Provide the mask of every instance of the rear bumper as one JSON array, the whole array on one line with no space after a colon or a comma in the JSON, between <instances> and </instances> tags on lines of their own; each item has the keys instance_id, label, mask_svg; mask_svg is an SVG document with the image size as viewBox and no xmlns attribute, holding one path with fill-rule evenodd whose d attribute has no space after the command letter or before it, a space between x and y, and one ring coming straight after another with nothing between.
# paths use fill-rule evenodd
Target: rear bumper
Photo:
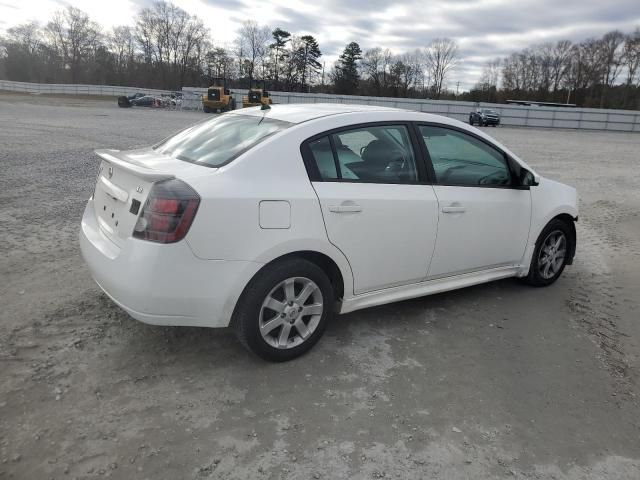
<instances>
[{"instance_id":1,"label":"rear bumper","mask_svg":"<svg viewBox=\"0 0 640 480\"><path fill-rule=\"evenodd\" d=\"M133 317L145 323L160 325L223 327L228 326L236 303L244 287L262 265L255 262L216 260L204 260L195 256L186 241L166 245L130 238L120 247L116 245L103 234L97 223L93 207L93 200L89 200L83 217L80 234L80 245L83 256L95 281L110 298Z\"/></svg>"}]
</instances>

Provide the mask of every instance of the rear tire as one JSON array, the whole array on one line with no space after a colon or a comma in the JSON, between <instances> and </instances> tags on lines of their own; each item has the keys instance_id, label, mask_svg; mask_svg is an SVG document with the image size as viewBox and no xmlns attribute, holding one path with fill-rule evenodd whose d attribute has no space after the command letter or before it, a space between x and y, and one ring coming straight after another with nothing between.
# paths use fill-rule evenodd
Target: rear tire
<instances>
[{"instance_id":1,"label":"rear tire","mask_svg":"<svg viewBox=\"0 0 640 480\"><path fill-rule=\"evenodd\" d=\"M207 106L203 106L203 112L206 113L210 113L211 111L211 109Z\"/></svg>"},{"instance_id":2,"label":"rear tire","mask_svg":"<svg viewBox=\"0 0 640 480\"><path fill-rule=\"evenodd\" d=\"M538 237L532 258L528 275L523 280L530 285L537 287L543 287L553 284L561 275L573 250L573 242L575 242L571 228L566 221L559 219L553 219L547 224Z\"/></svg>"},{"instance_id":3,"label":"rear tire","mask_svg":"<svg viewBox=\"0 0 640 480\"><path fill-rule=\"evenodd\" d=\"M249 350L265 360L276 362L288 361L305 353L315 345L322 335L333 313L334 299L334 292L328 277L320 267L306 260L298 258L290 258L264 267L248 284L237 303L231 324L240 342Z\"/></svg>"}]
</instances>

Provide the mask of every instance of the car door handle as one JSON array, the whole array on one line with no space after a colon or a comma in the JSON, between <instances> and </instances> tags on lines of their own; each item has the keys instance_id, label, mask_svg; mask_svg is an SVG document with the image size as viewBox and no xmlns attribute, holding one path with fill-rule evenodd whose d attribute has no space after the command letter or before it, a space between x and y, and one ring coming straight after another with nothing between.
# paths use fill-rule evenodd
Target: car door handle
<instances>
[{"instance_id":1,"label":"car door handle","mask_svg":"<svg viewBox=\"0 0 640 480\"><path fill-rule=\"evenodd\" d=\"M462 206L447 206L442 208L442 212L445 213L462 213L466 212L466 208Z\"/></svg>"},{"instance_id":2,"label":"car door handle","mask_svg":"<svg viewBox=\"0 0 640 480\"><path fill-rule=\"evenodd\" d=\"M361 212L363 208L359 205L355 204L348 204L346 205L333 205L328 207L330 212L336 213L340 213Z\"/></svg>"}]
</instances>

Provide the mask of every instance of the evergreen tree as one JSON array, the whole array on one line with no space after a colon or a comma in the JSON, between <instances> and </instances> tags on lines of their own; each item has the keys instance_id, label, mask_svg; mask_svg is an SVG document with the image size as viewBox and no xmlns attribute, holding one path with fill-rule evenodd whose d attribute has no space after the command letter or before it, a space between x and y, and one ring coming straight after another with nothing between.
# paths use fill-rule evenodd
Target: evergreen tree
<instances>
[{"instance_id":1,"label":"evergreen tree","mask_svg":"<svg viewBox=\"0 0 640 480\"><path fill-rule=\"evenodd\" d=\"M272 33L272 35L274 42L269 45L270 48L274 57L274 65L273 76L274 84L277 85L279 81L279 76L280 68L279 63L286 54L285 48L291 37L291 33L278 27Z\"/></svg>"},{"instance_id":2,"label":"evergreen tree","mask_svg":"<svg viewBox=\"0 0 640 480\"><path fill-rule=\"evenodd\" d=\"M296 55L301 82L301 90L304 91L306 84L308 80L314 72L316 73L322 67L318 60L322 54L319 48L318 43L314 37L310 35L306 35L301 37L300 38L301 44L296 53Z\"/></svg>"},{"instance_id":3,"label":"evergreen tree","mask_svg":"<svg viewBox=\"0 0 640 480\"><path fill-rule=\"evenodd\" d=\"M336 93L345 94L352 94L356 93L358 88L360 77L358 69L358 61L362 59L362 51L357 42L350 42L345 48L335 65L332 75L335 87Z\"/></svg>"}]
</instances>

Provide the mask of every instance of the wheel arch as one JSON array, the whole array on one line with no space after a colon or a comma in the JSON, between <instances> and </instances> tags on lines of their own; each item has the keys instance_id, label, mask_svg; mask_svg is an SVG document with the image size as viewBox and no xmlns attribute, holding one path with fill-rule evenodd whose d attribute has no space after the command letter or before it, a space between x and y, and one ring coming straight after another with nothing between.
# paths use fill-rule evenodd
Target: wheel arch
<instances>
[{"instance_id":1,"label":"wheel arch","mask_svg":"<svg viewBox=\"0 0 640 480\"><path fill-rule=\"evenodd\" d=\"M285 260L289 258L301 258L313 263L322 269L328 277L334 289L335 297L337 301L342 301L345 295L345 286L349 286L342 271L336 262L327 254L311 250L301 250L286 254L274 259L266 265Z\"/></svg>"},{"instance_id":2,"label":"wheel arch","mask_svg":"<svg viewBox=\"0 0 640 480\"><path fill-rule=\"evenodd\" d=\"M572 264L575 255L577 240L575 224L578 220L578 211L574 206L567 204L556 208L552 211L543 216L533 216L529 238L522 262L523 269L521 271L519 276L526 276L528 273L533 253L537 242L541 233L548 224L555 219L563 220L569 227L573 238L571 249L569 253L568 265Z\"/></svg>"},{"instance_id":3,"label":"wheel arch","mask_svg":"<svg viewBox=\"0 0 640 480\"><path fill-rule=\"evenodd\" d=\"M257 275L266 267L274 263L284 261L291 258L301 258L310 262L321 268L325 273L333 286L336 300L340 301L344 298L345 288L345 279L337 263L327 254L311 250L301 250L282 255L265 264L256 274Z\"/></svg>"},{"instance_id":4,"label":"wheel arch","mask_svg":"<svg viewBox=\"0 0 640 480\"><path fill-rule=\"evenodd\" d=\"M571 236L571 241L570 248L568 254L567 265L571 265L575 256L577 240L577 235L575 223L578 221L578 217L565 212L557 215L550 219L545 226L550 222L554 220L560 220L564 222L569 228Z\"/></svg>"}]
</instances>

